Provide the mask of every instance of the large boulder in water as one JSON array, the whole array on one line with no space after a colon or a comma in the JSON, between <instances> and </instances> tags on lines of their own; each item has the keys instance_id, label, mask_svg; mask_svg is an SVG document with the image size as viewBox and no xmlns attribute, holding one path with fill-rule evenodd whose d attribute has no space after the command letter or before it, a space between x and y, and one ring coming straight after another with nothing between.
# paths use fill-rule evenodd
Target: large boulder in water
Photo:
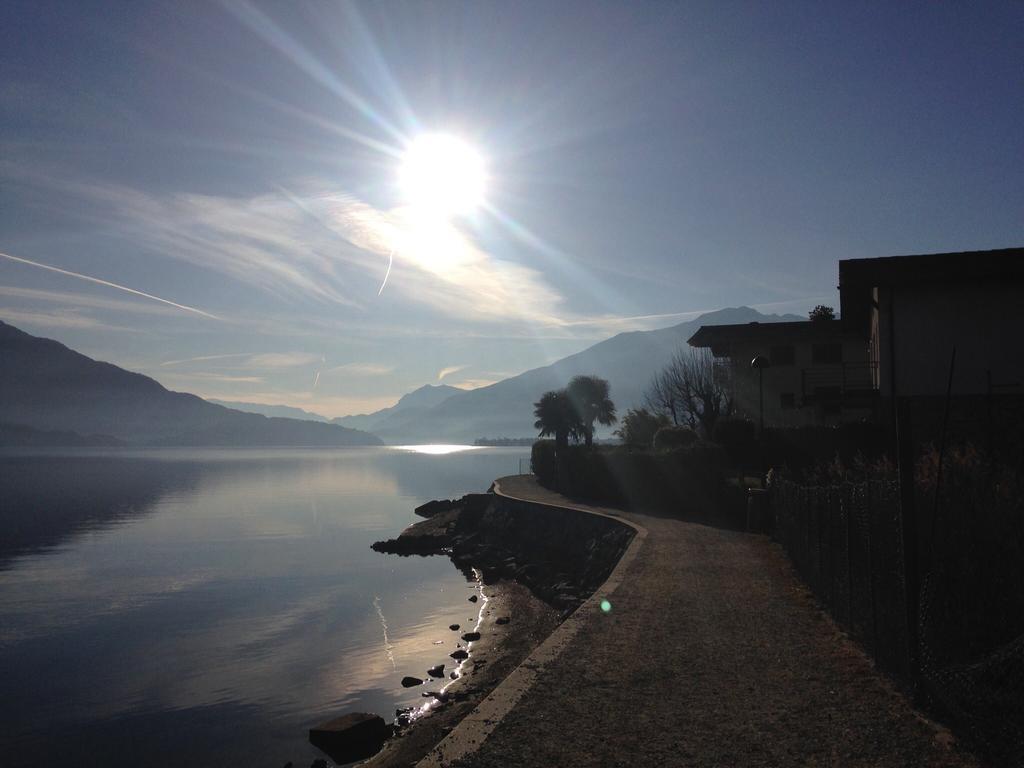
<instances>
[{"instance_id":1,"label":"large boulder in water","mask_svg":"<svg viewBox=\"0 0 1024 768\"><path fill-rule=\"evenodd\" d=\"M309 730L309 741L315 746L327 753L335 763L344 764L369 757L377 753L394 731L380 716L368 713L350 713L323 723Z\"/></svg>"},{"instance_id":2,"label":"large boulder in water","mask_svg":"<svg viewBox=\"0 0 1024 768\"><path fill-rule=\"evenodd\" d=\"M456 500L432 500L415 508L414 513L420 517L429 518L439 513L449 511L455 508L460 502Z\"/></svg>"}]
</instances>

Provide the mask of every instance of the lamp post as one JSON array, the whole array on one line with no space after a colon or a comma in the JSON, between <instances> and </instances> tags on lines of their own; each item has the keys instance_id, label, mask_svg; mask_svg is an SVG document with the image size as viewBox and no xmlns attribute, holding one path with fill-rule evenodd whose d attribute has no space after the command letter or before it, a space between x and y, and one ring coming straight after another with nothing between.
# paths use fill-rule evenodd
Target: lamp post
<instances>
[{"instance_id":1,"label":"lamp post","mask_svg":"<svg viewBox=\"0 0 1024 768\"><path fill-rule=\"evenodd\" d=\"M771 366L770 361L765 357L758 355L753 358L750 363L750 368L758 370L759 384L759 436L763 437L764 423L764 409L763 386L763 371Z\"/></svg>"}]
</instances>

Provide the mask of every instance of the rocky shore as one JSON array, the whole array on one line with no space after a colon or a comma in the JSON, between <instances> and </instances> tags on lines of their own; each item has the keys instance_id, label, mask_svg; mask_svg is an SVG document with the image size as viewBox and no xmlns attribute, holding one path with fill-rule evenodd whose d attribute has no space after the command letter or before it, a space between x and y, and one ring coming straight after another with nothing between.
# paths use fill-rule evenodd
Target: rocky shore
<instances>
[{"instance_id":1,"label":"rocky shore","mask_svg":"<svg viewBox=\"0 0 1024 768\"><path fill-rule=\"evenodd\" d=\"M570 613L605 580L634 535L632 529L615 521L574 510L553 508L489 494L469 494L458 500L429 502L416 510L425 520L408 527L398 538L374 543L373 548L379 552L402 555L447 554L464 573L480 572L484 585L512 580L527 587L533 594L565 615Z\"/></svg>"},{"instance_id":2,"label":"rocky shore","mask_svg":"<svg viewBox=\"0 0 1024 768\"><path fill-rule=\"evenodd\" d=\"M431 702L429 717L420 716L422 711L398 711L382 750L365 764L374 768L414 765L519 664L606 579L633 537L632 529L613 520L571 510L559 509L489 493L468 495L460 499L428 502L415 510L424 520L411 526L395 538L373 544L374 551L404 556L447 555L467 577L481 581L480 597L484 597L477 626L455 629L463 641L442 679L440 669L424 671L422 677L409 676L402 685L422 686ZM375 722L374 732L383 737L382 723ZM323 744L324 734L318 730L317 739Z\"/></svg>"}]
</instances>

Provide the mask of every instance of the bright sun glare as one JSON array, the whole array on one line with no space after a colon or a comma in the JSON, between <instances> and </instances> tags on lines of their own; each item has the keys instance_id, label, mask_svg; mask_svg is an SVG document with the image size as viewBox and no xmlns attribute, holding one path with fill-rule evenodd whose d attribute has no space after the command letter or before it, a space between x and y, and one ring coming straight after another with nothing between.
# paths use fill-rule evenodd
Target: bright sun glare
<instances>
[{"instance_id":1,"label":"bright sun glare","mask_svg":"<svg viewBox=\"0 0 1024 768\"><path fill-rule=\"evenodd\" d=\"M438 217L447 217L469 213L482 202L486 177L483 158L472 146L456 136L440 133L421 135L409 144L402 161L399 177L401 189L408 203L419 212Z\"/></svg>"}]
</instances>

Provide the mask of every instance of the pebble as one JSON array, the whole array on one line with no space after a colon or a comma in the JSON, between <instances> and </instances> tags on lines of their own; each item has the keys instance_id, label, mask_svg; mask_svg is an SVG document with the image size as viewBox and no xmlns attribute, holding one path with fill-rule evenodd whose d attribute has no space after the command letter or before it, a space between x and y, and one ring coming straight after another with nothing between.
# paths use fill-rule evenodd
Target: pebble
<instances>
[{"instance_id":1,"label":"pebble","mask_svg":"<svg viewBox=\"0 0 1024 768\"><path fill-rule=\"evenodd\" d=\"M468 599L470 603L471 602L474 603L478 601L478 596L474 594L475 595L471 595Z\"/></svg>"},{"instance_id":2,"label":"pebble","mask_svg":"<svg viewBox=\"0 0 1024 768\"><path fill-rule=\"evenodd\" d=\"M457 624L453 624L449 625L449 629L453 631L457 631L460 629L460 625L456 623Z\"/></svg>"},{"instance_id":3,"label":"pebble","mask_svg":"<svg viewBox=\"0 0 1024 768\"><path fill-rule=\"evenodd\" d=\"M444 663L430 668L428 671L428 675L435 678L440 678L444 676L444 671L445 667Z\"/></svg>"},{"instance_id":4,"label":"pebble","mask_svg":"<svg viewBox=\"0 0 1024 768\"><path fill-rule=\"evenodd\" d=\"M413 687L420 685L424 682L423 680L415 677L410 676L406 676L402 678L401 683L404 688L408 688Z\"/></svg>"},{"instance_id":5,"label":"pebble","mask_svg":"<svg viewBox=\"0 0 1024 768\"><path fill-rule=\"evenodd\" d=\"M468 658L468 652L463 649L459 649L450 654L450 657L454 659L460 660Z\"/></svg>"},{"instance_id":6,"label":"pebble","mask_svg":"<svg viewBox=\"0 0 1024 768\"><path fill-rule=\"evenodd\" d=\"M480 640L481 636L479 632L473 631L475 632L468 632L462 635L462 640L468 642L472 642Z\"/></svg>"}]
</instances>

